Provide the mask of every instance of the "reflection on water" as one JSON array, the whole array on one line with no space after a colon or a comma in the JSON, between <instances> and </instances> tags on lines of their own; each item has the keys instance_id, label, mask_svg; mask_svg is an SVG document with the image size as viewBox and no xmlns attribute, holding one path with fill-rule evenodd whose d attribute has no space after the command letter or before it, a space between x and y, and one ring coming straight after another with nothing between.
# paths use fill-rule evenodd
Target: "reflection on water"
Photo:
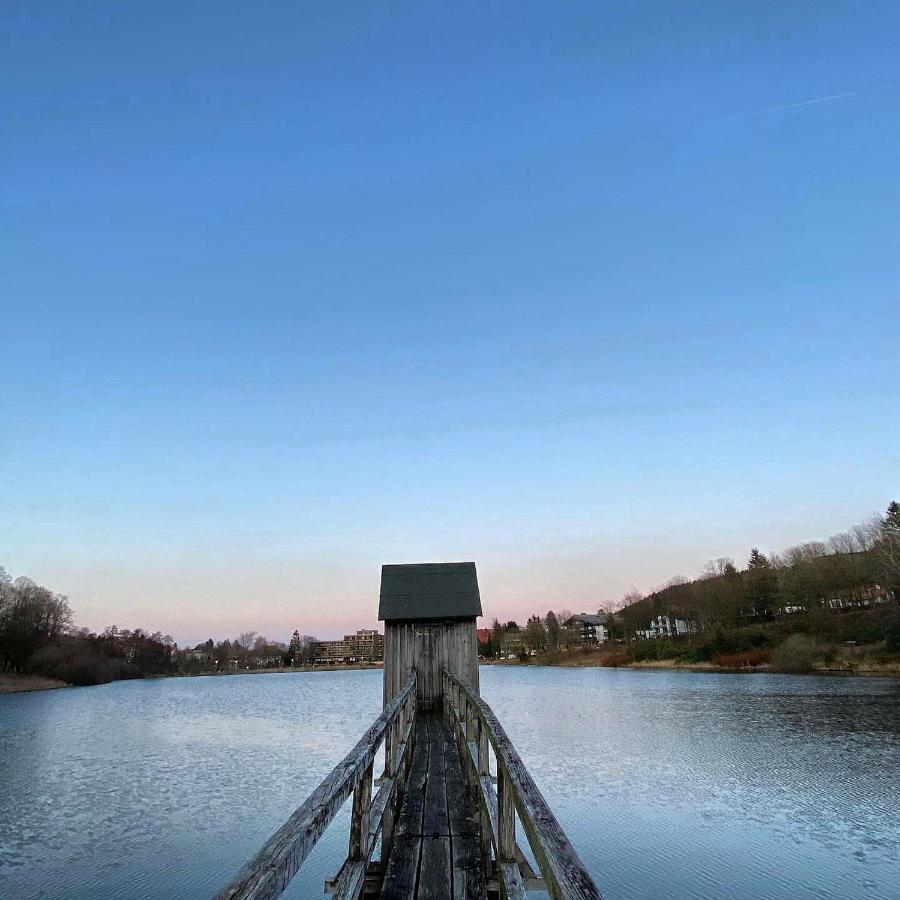
<instances>
[{"instance_id":1,"label":"reflection on water","mask_svg":"<svg viewBox=\"0 0 900 900\"><path fill-rule=\"evenodd\" d=\"M731 676L616 670L483 667L483 690L607 898L898 898L900 892L900 681L779 676ZM209 897L284 819L349 748L380 709L380 671L158 680L0 697L0 896L20 898ZM319 896L346 851L347 804L285 896Z\"/></svg>"}]
</instances>

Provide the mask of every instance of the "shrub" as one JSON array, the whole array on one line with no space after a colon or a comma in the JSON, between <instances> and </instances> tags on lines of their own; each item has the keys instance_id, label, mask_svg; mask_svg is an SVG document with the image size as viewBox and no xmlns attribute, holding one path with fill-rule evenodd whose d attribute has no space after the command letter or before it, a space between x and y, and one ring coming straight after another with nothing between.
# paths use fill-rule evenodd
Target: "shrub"
<instances>
[{"instance_id":1,"label":"shrub","mask_svg":"<svg viewBox=\"0 0 900 900\"><path fill-rule=\"evenodd\" d=\"M792 634L771 652L771 662L778 669L788 672L805 672L812 671L815 662L819 655L818 647L814 639L804 634Z\"/></svg>"},{"instance_id":2,"label":"shrub","mask_svg":"<svg viewBox=\"0 0 900 900\"><path fill-rule=\"evenodd\" d=\"M751 668L768 663L770 658L770 653L768 650L759 649L753 650L743 651L731 654L721 654L713 657L712 662L716 665L724 668L737 669Z\"/></svg>"},{"instance_id":3,"label":"shrub","mask_svg":"<svg viewBox=\"0 0 900 900\"><path fill-rule=\"evenodd\" d=\"M46 647L32 656L29 667L32 672L80 686L103 684L118 679L141 677L138 670L123 659L107 657L86 644L73 642Z\"/></svg>"},{"instance_id":4,"label":"shrub","mask_svg":"<svg viewBox=\"0 0 900 900\"><path fill-rule=\"evenodd\" d=\"M684 650L684 645L680 645L674 641L664 638L656 638L639 642L633 645L633 656L635 661L658 660L680 658Z\"/></svg>"},{"instance_id":5,"label":"shrub","mask_svg":"<svg viewBox=\"0 0 900 900\"><path fill-rule=\"evenodd\" d=\"M900 652L900 615L895 611L891 614L885 629L885 635L886 649L890 652Z\"/></svg>"},{"instance_id":6,"label":"shrub","mask_svg":"<svg viewBox=\"0 0 900 900\"><path fill-rule=\"evenodd\" d=\"M601 665L605 667L615 667L628 665L633 661L630 653L623 651L615 651L607 654L601 658Z\"/></svg>"}]
</instances>

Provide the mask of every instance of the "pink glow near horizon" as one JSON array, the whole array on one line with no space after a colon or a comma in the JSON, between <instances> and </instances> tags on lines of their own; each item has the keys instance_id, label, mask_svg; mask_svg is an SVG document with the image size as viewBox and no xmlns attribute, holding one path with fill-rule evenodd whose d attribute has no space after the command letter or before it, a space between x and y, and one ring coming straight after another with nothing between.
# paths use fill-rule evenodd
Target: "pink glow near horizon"
<instances>
[{"instance_id":1,"label":"pink glow near horizon","mask_svg":"<svg viewBox=\"0 0 900 900\"><path fill-rule=\"evenodd\" d=\"M517 543L484 543L489 552L463 541L443 554L402 535L395 537L396 547L367 548L353 556L353 548L342 547L328 552L231 554L206 546L189 547L181 553L116 552L85 563L90 554L99 555L104 547L31 545L17 566L11 559L1 560L13 577L24 574L57 592L68 594L78 625L98 630L111 625L169 633L182 646L211 638L219 640L252 630L278 641L287 641L294 630L324 638L338 637L362 628L382 627L377 618L380 567L383 561L476 560L484 615L479 625L489 624L492 619L525 621L530 614L567 609L577 613L612 606L629 590L651 591L676 573L696 577L708 559L727 555L741 564L752 545L771 550L843 530L866 517L855 511L829 510L827 524L812 528L813 514L751 526L738 520L727 527L715 522L671 531L665 522L639 533L578 534L553 536L525 553ZM409 542L410 550L397 549Z\"/></svg>"}]
</instances>

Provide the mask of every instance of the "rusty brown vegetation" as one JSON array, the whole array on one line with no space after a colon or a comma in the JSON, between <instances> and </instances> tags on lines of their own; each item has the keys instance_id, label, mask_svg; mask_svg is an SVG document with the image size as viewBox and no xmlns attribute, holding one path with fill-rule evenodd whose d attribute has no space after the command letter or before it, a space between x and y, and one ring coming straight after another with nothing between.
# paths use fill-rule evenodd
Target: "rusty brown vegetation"
<instances>
[{"instance_id":1,"label":"rusty brown vegetation","mask_svg":"<svg viewBox=\"0 0 900 900\"><path fill-rule=\"evenodd\" d=\"M757 649L727 654L721 654L713 657L712 663L717 666L730 669L738 669L755 668L762 665L767 665L770 660L770 652L765 649Z\"/></svg>"},{"instance_id":2,"label":"rusty brown vegetation","mask_svg":"<svg viewBox=\"0 0 900 900\"><path fill-rule=\"evenodd\" d=\"M630 665L633 661L633 657L629 652L619 651L606 654L601 658L600 663L603 667L617 667Z\"/></svg>"}]
</instances>

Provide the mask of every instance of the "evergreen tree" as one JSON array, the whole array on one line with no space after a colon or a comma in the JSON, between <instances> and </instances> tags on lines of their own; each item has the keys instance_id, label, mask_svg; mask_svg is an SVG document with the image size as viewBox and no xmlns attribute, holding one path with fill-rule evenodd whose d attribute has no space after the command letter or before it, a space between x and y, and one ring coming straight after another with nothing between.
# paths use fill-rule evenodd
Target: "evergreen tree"
<instances>
[{"instance_id":1,"label":"evergreen tree","mask_svg":"<svg viewBox=\"0 0 900 900\"><path fill-rule=\"evenodd\" d=\"M900 503L892 501L888 506L884 517L881 522L881 531L880 540L877 548L883 575L884 586L892 593L895 601L900 602Z\"/></svg>"},{"instance_id":2,"label":"evergreen tree","mask_svg":"<svg viewBox=\"0 0 900 900\"><path fill-rule=\"evenodd\" d=\"M886 528L900 531L900 504L896 501L891 501L887 508L884 523Z\"/></svg>"},{"instance_id":3,"label":"evergreen tree","mask_svg":"<svg viewBox=\"0 0 900 900\"><path fill-rule=\"evenodd\" d=\"M545 627L547 635L548 650L552 651L557 650L559 643L559 635L560 627L558 619L556 615L553 611L548 611L545 617Z\"/></svg>"},{"instance_id":4,"label":"evergreen tree","mask_svg":"<svg viewBox=\"0 0 900 900\"><path fill-rule=\"evenodd\" d=\"M748 562L748 569L744 584L745 592L745 598L754 616L769 617L773 614L772 607L778 591L778 578L769 561L757 548L752 548Z\"/></svg>"},{"instance_id":5,"label":"evergreen tree","mask_svg":"<svg viewBox=\"0 0 900 900\"><path fill-rule=\"evenodd\" d=\"M540 617L536 615L532 615L528 620L526 625L524 641L528 650L543 651L547 645L547 631L543 622Z\"/></svg>"}]
</instances>

